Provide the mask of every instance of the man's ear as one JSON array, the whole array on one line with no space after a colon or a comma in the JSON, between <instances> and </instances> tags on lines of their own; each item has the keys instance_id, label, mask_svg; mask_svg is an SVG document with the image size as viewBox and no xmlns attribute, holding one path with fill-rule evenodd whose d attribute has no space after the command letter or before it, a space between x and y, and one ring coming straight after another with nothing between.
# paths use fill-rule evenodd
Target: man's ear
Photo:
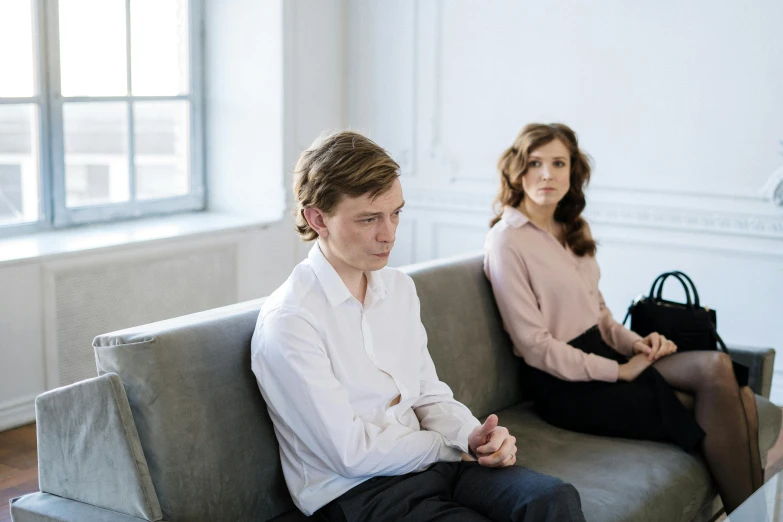
<instances>
[{"instance_id":1,"label":"man's ear","mask_svg":"<svg viewBox=\"0 0 783 522\"><path fill-rule=\"evenodd\" d=\"M328 237L329 233L325 220L325 213L319 209L314 207L304 208L303 213L305 218L312 229L317 233L319 237L326 239Z\"/></svg>"}]
</instances>

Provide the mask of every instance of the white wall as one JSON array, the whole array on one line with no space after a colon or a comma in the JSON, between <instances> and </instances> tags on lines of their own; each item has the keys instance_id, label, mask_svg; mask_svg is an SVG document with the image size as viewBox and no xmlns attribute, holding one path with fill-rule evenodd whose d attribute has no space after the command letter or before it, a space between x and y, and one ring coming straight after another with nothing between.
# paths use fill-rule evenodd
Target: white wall
<instances>
[{"instance_id":1,"label":"white wall","mask_svg":"<svg viewBox=\"0 0 783 522\"><path fill-rule=\"evenodd\" d=\"M596 162L586 212L598 239L603 291L618 320L633 297L648 290L653 278L663 270L682 269L694 278L706 304L718 310L719 330L728 342L783 348L779 298L783 293L783 211L759 195L768 178L783 164L783 40L780 36L783 4L773 0L744 3L704 0L689 2L562 1L542 2L439 0L394 2L354 0L348 1L348 124L377 138L402 164L406 206L392 262L398 265L482 248L497 182L496 160L525 123L561 121L572 126ZM772 397L783 403L783 392Z\"/></svg>"},{"instance_id":2,"label":"white wall","mask_svg":"<svg viewBox=\"0 0 783 522\"><path fill-rule=\"evenodd\" d=\"M345 4L343 0L300 0L286 1L285 5L291 21L290 35L296 35L291 41L291 54L287 55L286 89L285 94L287 110L286 121L293 123L288 135L290 147L286 151L288 179L285 188L288 200L292 202L292 179L290 175L301 152L305 149L323 132L342 128L346 125L345 104L344 46L345 42ZM313 244L296 239L298 257L303 259Z\"/></svg>"},{"instance_id":3,"label":"white wall","mask_svg":"<svg viewBox=\"0 0 783 522\"><path fill-rule=\"evenodd\" d=\"M205 61L205 153L209 209L256 215L263 220L279 219L285 211L284 184L284 125L283 82L284 68L283 4L279 1L233 0L229 2L206 1L204 15Z\"/></svg>"},{"instance_id":4,"label":"white wall","mask_svg":"<svg viewBox=\"0 0 783 522\"><path fill-rule=\"evenodd\" d=\"M47 373L47 355L57 351L55 293L49 287L53 274L65 267L110 266L116 259L118 270L123 261L131 258L142 265L146 259L152 262L160 257L213 252L215 246L224 246L236 252L236 266L225 268L236 272L236 287L222 295L235 295L237 302L264 296L279 286L308 248L295 235L287 210L290 199L290 171L300 151L324 129L343 126L342 33L344 10L342 1L276 0L257 2L253 0L207 1L205 6L206 128L206 152L210 210L257 217L259 222L272 222L268 227L257 226L180 238L10 263L0 264L0 430L34 420L33 398L56 384L51 368ZM167 308L191 312L191 302L169 302ZM157 287L143 296L154 309ZM129 317L144 311L144 303L135 303ZM128 319L119 316L109 329L125 324ZM97 324L89 336L108 331ZM76 316L74 320L90 324L89 318ZM205 291L198 301L209 304Z\"/></svg>"}]
</instances>

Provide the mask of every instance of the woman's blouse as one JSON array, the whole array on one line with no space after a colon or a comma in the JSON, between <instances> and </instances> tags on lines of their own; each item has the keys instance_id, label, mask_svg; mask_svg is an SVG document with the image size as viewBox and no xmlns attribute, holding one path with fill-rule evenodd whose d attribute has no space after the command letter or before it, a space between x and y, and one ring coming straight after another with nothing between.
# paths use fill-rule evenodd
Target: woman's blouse
<instances>
[{"instance_id":1,"label":"woman's blouse","mask_svg":"<svg viewBox=\"0 0 783 522\"><path fill-rule=\"evenodd\" d=\"M485 245L484 271L490 282L506 330L511 337L516 355L523 357L527 364L567 381L582 381L595 380L614 382L618 377L618 362L593 354L588 354L566 343L597 324L604 342L620 353L629 356L633 355L632 344L642 338L615 321L605 304L598 287L600 270L594 257L587 255L580 257L564 246L553 236L533 223L519 209L506 207L500 220L489 232Z\"/></svg>"}]
</instances>

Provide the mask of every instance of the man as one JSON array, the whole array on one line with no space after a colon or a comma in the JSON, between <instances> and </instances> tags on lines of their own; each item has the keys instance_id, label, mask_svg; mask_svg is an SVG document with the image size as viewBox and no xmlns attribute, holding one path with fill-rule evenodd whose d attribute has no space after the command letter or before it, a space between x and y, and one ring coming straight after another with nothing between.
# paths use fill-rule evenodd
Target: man
<instances>
[{"instance_id":1,"label":"man","mask_svg":"<svg viewBox=\"0 0 783 522\"><path fill-rule=\"evenodd\" d=\"M252 341L252 367L274 423L284 473L291 496L301 511L330 520L516 520L584 520L576 488L559 480L514 465L517 451L514 439L493 414L482 425L465 406L455 400L449 387L438 380L427 346L426 333L420 319L419 302L411 277L386 267L404 202L397 165L377 144L354 132L340 132L321 138L302 154L295 171L296 227L303 240L317 240L308 257L264 303Z\"/></svg>"}]
</instances>

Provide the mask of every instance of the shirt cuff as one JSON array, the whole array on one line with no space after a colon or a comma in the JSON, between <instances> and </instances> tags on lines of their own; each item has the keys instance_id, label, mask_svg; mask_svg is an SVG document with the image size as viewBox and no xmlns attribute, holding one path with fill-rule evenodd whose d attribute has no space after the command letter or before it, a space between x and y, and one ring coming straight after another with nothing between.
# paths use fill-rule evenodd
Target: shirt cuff
<instances>
[{"instance_id":1,"label":"shirt cuff","mask_svg":"<svg viewBox=\"0 0 783 522\"><path fill-rule=\"evenodd\" d=\"M441 445L438 452L438 462L456 462L461 460L463 451L460 449L448 446L445 440L446 439L442 439Z\"/></svg>"},{"instance_id":2,"label":"shirt cuff","mask_svg":"<svg viewBox=\"0 0 783 522\"><path fill-rule=\"evenodd\" d=\"M468 439L470 434L476 427L481 426L481 422L473 416L472 418L465 422L465 423L458 433L454 444L463 452L470 455L469 441Z\"/></svg>"},{"instance_id":3,"label":"shirt cuff","mask_svg":"<svg viewBox=\"0 0 783 522\"><path fill-rule=\"evenodd\" d=\"M618 380L619 364L613 360L593 354L589 354L587 360L587 367L586 369L590 380L594 380L608 382L615 382Z\"/></svg>"}]
</instances>

